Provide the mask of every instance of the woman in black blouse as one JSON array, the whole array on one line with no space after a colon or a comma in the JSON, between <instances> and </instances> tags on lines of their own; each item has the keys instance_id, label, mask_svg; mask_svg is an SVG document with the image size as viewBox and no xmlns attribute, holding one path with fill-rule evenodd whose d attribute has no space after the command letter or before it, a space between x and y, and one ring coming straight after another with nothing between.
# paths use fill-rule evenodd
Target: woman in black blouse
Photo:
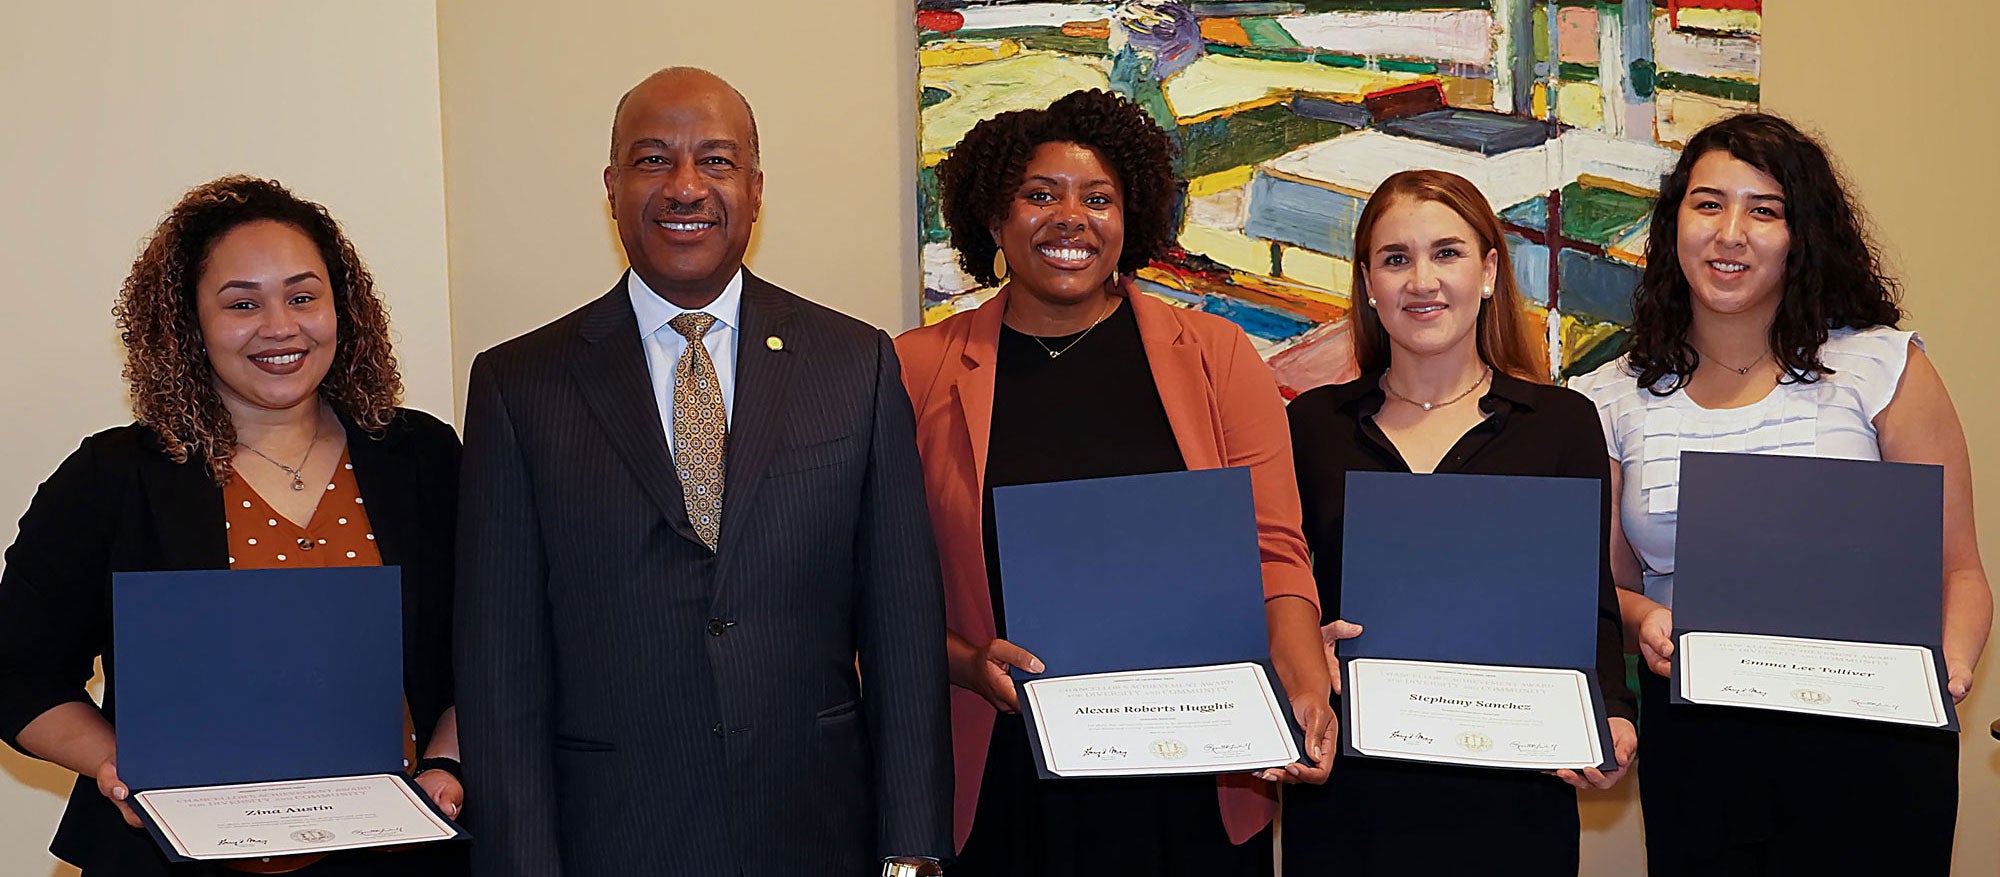
<instances>
[{"instance_id":1,"label":"woman in black blouse","mask_svg":"<svg viewBox=\"0 0 2000 877\"><path fill-rule=\"evenodd\" d=\"M1305 392L1288 408L1306 532L1325 619L1339 618L1345 480L1347 471L1431 472L1593 478L1609 485L1600 427L1593 406L1579 394L1541 383L1498 221L1484 197L1464 178L1438 171L1408 171L1391 176L1376 192L1358 220L1354 250L1354 342L1362 378ZM1403 874L1420 862L1422 872L1575 874L1580 853L1574 788L1608 788L1623 775L1636 747L1634 698L1626 686L1618 610L1609 569L1600 564L1599 672L1619 769L1536 773L1357 758L1336 761L1326 787L1297 787L1286 795L1285 859L1287 874Z\"/></svg>"}]
</instances>

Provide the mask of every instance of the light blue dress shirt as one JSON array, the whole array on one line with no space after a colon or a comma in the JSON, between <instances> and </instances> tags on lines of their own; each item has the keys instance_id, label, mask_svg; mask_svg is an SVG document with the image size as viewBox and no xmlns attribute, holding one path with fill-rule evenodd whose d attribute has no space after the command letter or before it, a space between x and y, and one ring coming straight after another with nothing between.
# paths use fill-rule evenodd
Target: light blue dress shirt
<instances>
[{"instance_id":1,"label":"light blue dress shirt","mask_svg":"<svg viewBox=\"0 0 2000 877\"><path fill-rule=\"evenodd\" d=\"M688 342L681 334L668 326L669 321L689 311L676 306L652 291L635 272L627 271L627 290L637 321L656 403L670 451L673 447L674 385L677 366ZM740 268L714 301L697 311L714 317L716 321L702 339L713 363L724 403L726 423L734 424L734 382L742 300L743 274Z\"/></svg>"}]
</instances>

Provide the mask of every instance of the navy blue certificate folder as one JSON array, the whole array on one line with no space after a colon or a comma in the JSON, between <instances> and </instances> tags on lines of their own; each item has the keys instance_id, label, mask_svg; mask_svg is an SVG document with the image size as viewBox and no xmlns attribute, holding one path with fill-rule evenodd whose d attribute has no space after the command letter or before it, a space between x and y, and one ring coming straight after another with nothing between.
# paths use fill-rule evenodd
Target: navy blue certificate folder
<instances>
[{"instance_id":1,"label":"navy blue certificate folder","mask_svg":"<svg viewBox=\"0 0 2000 877\"><path fill-rule=\"evenodd\" d=\"M1603 535L1601 483L1594 479L1481 475L1348 472L1346 484L1340 616L1364 627L1362 635L1338 644L1344 678L1349 659L1368 658L1578 670L1587 675L1607 770L1616 767L1596 665L1601 554ZM1342 752L1367 757L1354 749L1342 723ZM1343 716L1353 707L1343 695Z\"/></svg>"},{"instance_id":2,"label":"navy blue certificate folder","mask_svg":"<svg viewBox=\"0 0 2000 877\"><path fill-rule=\"evenodd\" d=\"M395 566L320 569L119 573L114 578L115 702L120 777L135 791L171 788L400 772L402 768L402 649L400 571Z\"/></svg>"},{"instance_id":3,"label":"navy blue certificate folder","mask_svg":"<svg viewBox=\"0 0 2000 877\"><path fill-rule=\"evenodd\" d=\"M1255 512L1248 469L1237 467L1004 487L994 489L995 526L1005 599L1007 639L1042 659L1046 671L1038 676L1016 671L1017 686L1027 679L1244 662L1260 663L1281 702L1288 703L1270 660ZM1050 777L1038 746L1031 746L1043 777ZM1032 736L1034 717L1023 710Z\"/></svg>"},{"instance_id":4,"label":"navy blue certificate folder","mask_svg":"<svg viewBox=\"0 0 2000 877\"><path fill-rule=\"evenodd\" d=\"M1943 472L1940 466L1791 456L1686 452L1681 455L1673 607L1674 635L1702 631L1923 646L1931 649L1941 686L1949 679L1942 650ZM1948 730L1958 731L1958 718L1947 695ZM1676 659L1671 697L1682 704Z\"/></svg>"}]
</instances>

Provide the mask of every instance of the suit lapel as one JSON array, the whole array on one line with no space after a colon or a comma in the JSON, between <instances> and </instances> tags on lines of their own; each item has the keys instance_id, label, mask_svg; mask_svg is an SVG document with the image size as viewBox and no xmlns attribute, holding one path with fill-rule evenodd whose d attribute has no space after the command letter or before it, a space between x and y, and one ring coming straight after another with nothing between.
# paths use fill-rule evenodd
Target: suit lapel
<instances>
[{"instance_id":1,"label":"suit lapel","mask_svg":"<svg viewBox=\"0 0 2000 877\"><path fill-rule=\"evenodd\" d=\"M796 360L812 353L801 338L788 337L786 330L796 309L786 293L745 270L740 325L737 335L733 420L729 425L726 451L723 520L718 551L726 557L739 541L771 460L783 443L789 399L788 390ZM775 346L767 339L780 339Z\"/></svg>"},{"instance_id":2,"label":"suit lapel","mask_svg":"<svg viewBox=\"0 0 2000 877\"><path fill-rule=\"evenodd\" d=\"M960 421L965 427L973 456L977 494L983 497L995 394L995 373L992 369L997 360L997 344L1008 295L1007 287L1003 287L994 297L977 309L971 318L968 338L961 354L967 368L954 382L956 400L960 408Z\"/></svg>"},{"instance_id":3,"label":"suit lapel","mask_svg":"<svg viewBox=\"0 0 2000 877\"><path fill-rule=\"evenodd\" d=\"M571 360L572 377L586 403L599 422L612 449L623 458L641 486L673 528L682 537L702 545L687 519L682 487L674 471L636 322L623 279L609 293L597 300L582 322L578 335L581 342Z\"/></svg>"},{"instance_id":4,"label":"suit lapel","mask_svg":"<svg viewBox=\"0 0 2000 877\"><path fill-rule=\"evenodd\" d=\"M1201 350L1167 305L1128 287L1127 294L1161 401L1185 464L1190 469L1218 468L1221 464L1221 441L1207 396L1208 381L1202 365Z\"/></svg>"}]
</instances>

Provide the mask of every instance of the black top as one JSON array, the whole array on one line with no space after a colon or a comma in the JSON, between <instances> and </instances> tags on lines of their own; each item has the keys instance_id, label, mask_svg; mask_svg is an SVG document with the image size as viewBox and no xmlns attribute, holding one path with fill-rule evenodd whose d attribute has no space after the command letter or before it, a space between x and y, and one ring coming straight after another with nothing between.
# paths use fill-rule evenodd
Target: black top
<instances>
[{"instance_id":1,"label":"black top","mask_svg":"<svg viewBox=\"0 0 2000 877\"><path fill-rule=\"evenodd\" d=\"M1410 472L1410 468L1374 420L1386 398L1380 387L1381 372L1372 372L1353 382L1317 388L1295 398L1288 411L1303 512L1303 531L1312 554L1324 621L1339 618L1346 472L1353 471ZM1526 382L1497 372L1478 404L1488 416L1462 436L1435 467L1438 473L1594 478L1602 483L1599 546L1608 545L1611 504L1608 455L1596 409L1582 394L1563 388ZM1608 717L1636 718L1636 699L1626 682L1621 616L1606 551L1600 550L1600 586L1597 666Z\"/></svg>"},{"instance_id":2,"label":"black top","mask_svg":"<svg viewBox=\"0 0 2000 877\"><path fill-rule=\"evenodd\" d=\"M1037 338L1003 326L998 340L993 409L985 474L983 533L988 580L998 637L1006 638L1006 620L992 497L994 487L1176 471L1186 468L1155 384L1131 308L1122 302L1100 324L1085 333Z\"/></svg>"}]
</instances>

